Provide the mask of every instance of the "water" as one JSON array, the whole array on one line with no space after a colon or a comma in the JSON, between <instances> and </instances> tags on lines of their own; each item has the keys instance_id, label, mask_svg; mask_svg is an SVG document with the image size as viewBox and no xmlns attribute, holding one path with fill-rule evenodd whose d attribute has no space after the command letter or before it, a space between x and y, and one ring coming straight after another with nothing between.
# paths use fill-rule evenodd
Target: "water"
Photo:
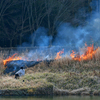
<instances>
[{"instance_id":1,"label":"water","mask_svg":"<svg viewBox=\"0 0 100 100\"><path fill-rule=\"evenodd\" d=\"M0 97L0 100L100 100L100 96L58 96L54 97L56 96L52 97L13 97L15 96L11 97L8 96L4 97Z\"/></svg>"}]
</instances>

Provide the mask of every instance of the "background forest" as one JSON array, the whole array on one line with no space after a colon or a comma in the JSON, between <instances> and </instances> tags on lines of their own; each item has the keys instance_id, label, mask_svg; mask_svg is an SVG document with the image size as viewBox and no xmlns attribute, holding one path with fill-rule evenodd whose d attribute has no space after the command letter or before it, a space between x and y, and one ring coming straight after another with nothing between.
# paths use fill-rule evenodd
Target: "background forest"
<instances>
[{"instance_id":1,"label":"background forest","mask_svg":"<svg viewBox=\"0 0 100 100\"><path fill-rule=\"evenodd\" d=\"M39 27L43 27L47 29L46 35L48 36L52 36L51 40L49 41L49 45L51 46L57 34L57 27L59 27L63 22L72 23L70 24L74 27L76 27L80 25L85 25L85 22L88 17L89 19L89 16L92 10L93 10L90 5L90 2L93 0L0 0L0 47L15 47L22 44L24 42L28 42L29 39L31 44L30 46L38 46L35 42L38 36L39 37L35 32Z\"/></svg>"}]
</instances>

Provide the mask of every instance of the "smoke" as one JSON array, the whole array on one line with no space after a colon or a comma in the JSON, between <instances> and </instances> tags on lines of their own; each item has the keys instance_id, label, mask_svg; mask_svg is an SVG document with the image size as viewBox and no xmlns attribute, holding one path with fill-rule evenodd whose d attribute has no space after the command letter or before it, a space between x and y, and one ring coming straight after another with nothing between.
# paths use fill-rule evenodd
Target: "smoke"
<instances>
[{"instance_id":1,"label":"smoke","mask_svg":"<svg viewBox=\"0 0 100 100\"><path fill-rule=\"evenodd\" d=\"M85 42L88 45L94 44L95 46L99 46L100 44L99 39L100 41L100 8L99 6L100 0L96 1L98 0L92 0L92 3L91 1L90 5L92 9L92 12L88 13L89 14L85 13L85 14L81 12L85 12L83 10L87 9L85 8L83 8L79 10L79 12L76 17L81 18L79 17L83 18L85 17L87 18L86 21L84 21L81 19L79 23L81 23L81 25L77 27L73 27L70 23L64 23L59 27L57 29L57 33L58 33L54 41L53 45L65 46L69 49L66 50L75 50L79 49L79 48L84 46Z\"/></svg>"},{"instance_id":2,"label":"smoke","mask_svg":"<svg viewBox=\"0 0 100 100\"><path fill-rule=\"evenodd\" d=\"M34 44L34 46L40 46L38 47L43 46L48 46L49 44L49 42L52 37L48 36L47 35L48 29L47 29L43 27L39 27L33 34L31 39L35 39Z\"/></svg>"},{"instance_id":3,"label":"smoke","mask_svg":"<svg viewBox=\"0 0 100 100\"><path fill-rule=\"evenodd\" d=\"M85 26L82 26L74 27L69 23L64 23L58 27L57 28L57 35L55 39L53 41L52 45L55 46L59 46L63 47L62 46L72 49L78 48L84 46L85 42L86 43L89 45L93 43L96 44L97 42L99 46L100 44L99 45L100 33L100 14L98 13L92 13L94 14L90 17L92 18L87 19L87 22L86 20ZM52 36L48 36L47 34L48 30L46 28L42 27L39 28L35 31L31 37L31 40L34 39L34 43L36 47L37 46L41 48L42 47L47 46L48 48L49 44L49 43L52 38ZM27 47L27 46L31 46L31 44L29 43L24 43L23 42L22 47L23 45Z\"/></svg>"},{"instance_id":4,"label":"smoke","mask_svg":"<svg viewBox=\"0 0 100 100\"><path fill-rule=\"evenodd\" d=\"M86 43L89 45L93 43L95 43L95 44L99 42L100 36L100 15L99 13L95 13L95 14L91 16L91 18L86 21L85 26L80 26L76 27L70 26L72 25L68 23L64 23L59 27L57 29L57 33L58 31L57 37L56 37L54 42L53 45L56 45L70 47L72 49L74 46L77 50L77 48L81 47Z\"/></svg>"},{"instance_id":5,"label":"smoke","mask_svg":"<svg viewBox=\"0 0 100 100\"><path fill-rule=\"evenodd\" d=\"M21 66L26 66L30 65L30 66L37 62L37 61L46 60L54 59L56 56L57 52L64 50L64 54L63 52L62 56L70 55L70 51L74 50L78 50L85 45L85 42L89 47L92 43L93 44L96 46L100 46L100 13L98 13L95 4L96 6L96 3L95 0L92 1L95 2L95 3L91 3L91 7L93 8L93 12L89 13L91 14L85 15L87 16L89 15L88 19L84 22L82 21L84 20L80 20L80 24L81 23L83 24L77 27L73 26L69 23L64 23L60 25L60 26L56 28L57 32L55 39L54 40L52 36L48 36L47 34L49 30L43 27L39 27L29 38L28 42L23 43L20 47L31 47L30 50L29 48L27 52L22 52L25 54L19 55L23 58L22 60L18 61L15 62L16 67L15 65L13 71L20 67ZM35 62L30 62L28 63L27 61L23 63L23 60L23 59L32 61L34 61ZM53 41L52 45L50 48L49 45L51 40ZM32 41L34 41L34 46L36 47L32 48L31 46L32 46ZM18 52L20 50L19 46L18 48ZM79 18L82 13L77 15L79 15ZM85 16L84 14L83 17ZM14 62L12 62L13 63L14 65ZM9 70L8 68L7 71Z\"/></svg>"},{"instance_id":6,"label":"smoke","mask_svg":"<svg viewBox=\"0 0 100 100\"><path fill-rule=\"evenodd\" d=\"M93 8L93 12L92 12L89 14L87 14L92 16L89 16L87 20L84 22L80 22L85 24L83 25L81 25L77 27L73 26L69 23L64 23L60 25L60 26L56 28L57 32L57 34L54 40L52 37L53 36L48 36L47 34L49 30L43 27L39 27L33 34L30 38L31 42L21 44L23 45L21 46L25 45L23 46L31 46L32 41L34 41L34 46L38 47L38 48L31 50L29 51L31 52L26 53L26 57L27 55L29 59L39 59L37 58L44 59L42 58L46 59L51 57L50 53L52 52L52 55L56 55L54 54L57 53L57 52L62 50L63 48L65 53L66 52L67 52L71 50L80 50L78 49L82 47L86 44L85 43L89 46L89 45L94 44L95 46L99 46L100 44L99 39L100 41L100 15L96 10L96 2L94 3L91 3L91 7ZM53 39L52 47L49 47L50 41ZM94 0L92 1L94 2ZM80 21L82 21L81 19ZM48 53L49 51L49 55Z\"/></svg>"}]
</instances>

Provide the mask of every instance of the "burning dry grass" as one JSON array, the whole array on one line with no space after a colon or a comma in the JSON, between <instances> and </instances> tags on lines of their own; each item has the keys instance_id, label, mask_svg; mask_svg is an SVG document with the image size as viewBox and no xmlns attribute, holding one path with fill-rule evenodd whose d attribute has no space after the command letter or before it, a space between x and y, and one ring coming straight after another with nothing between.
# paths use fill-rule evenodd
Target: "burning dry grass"
<instances>
[{"instance_id":1,"label":"burning dry grass","mask_svg":"<svg viewBox=\"0 0 100 100\"><path fill-rule=\"evenodd\" d=\"M28 73L39 72L55 72L53 73L57 72L55 73L69 72L73 72L80 73L84 71L87 71L85 72L89 71L100 70L100 64L99 60L100 62L99 58L100 59L98 55L97 54L98 58L97 60L96 55L92 60L84 61L76 61L66 58L61 59L52 61L51 62L47 62L45 61L38 64L33 67L26 69L27 74Z\"/></svg>"},{"instance_id":2,"label":"burning dry grass","mask_svg":"<svg viewBox=\"0 0 100 100\"><path fill-rule=\"evenodd\" d=\"M13 89L26 88L30 88L35 87L33 88L49 86L51 85L58 88L62 89L66 89L71 90L80 88L84 87L88 87L94 90L96 90L94 89L100 90L100 49L99 47L96 53L93 57L94 58L90 60L80 61L76 61L71 59L67 57L56 60L46 61L46 60L38 64L33 67L28 68L27 67L25 76L24 76L17 80L13 78L15 77L13 76L1 76L0 79L0 89ZM0 63L2 67L2 58ZM29 93L31 91L30 89ZM24 79L24 83L23 81Z\"/></svg>"},{"instance_id":3,"label":"burning dry grass","mask_svg":"<svg viewBox=\"0 0 100 100\"><path fill-rule=\"evenodd\" d=\"M45 61L40 63L39 64L34 66L34 67L26 69L26 73L28 74L31 73L29 74L34 74L34 78L33 79L37 78L44 79L48 82L52 83L53 85L54 86L61 89L67 89L71 90L80 88L84 87L88 87L92 89L93 90L100 90L100 49L99 47L96 53L93 57L93 59L85 61L75 61L68 58L67 57L60 59L49 62L49 63Z\"/></svg>"}]
</instances>

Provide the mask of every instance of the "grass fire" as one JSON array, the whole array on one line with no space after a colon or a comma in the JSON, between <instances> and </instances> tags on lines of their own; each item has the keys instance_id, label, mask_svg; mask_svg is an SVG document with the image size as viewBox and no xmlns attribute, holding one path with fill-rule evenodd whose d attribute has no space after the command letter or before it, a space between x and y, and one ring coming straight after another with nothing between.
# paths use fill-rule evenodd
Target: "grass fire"
<instances>
[{"instance_id":1,"label":"grass fire","mask_svg":"<svg viewBox=\"0 0 100 100\"><path fill-rule=\"evenodd\" d=\"M91 60L96 53L98 49L98 48L94 50L94 46L93 45L88 47L87 46L86 44L85 51L84 49L83 54L79 54L81 53L79 51L76 55L75 53L72 49L72 53L70 55L73 60L81 61L84 60Z\"/></svg>"},{"instance_id":2,"label":"grass fire","mask_svg":"<svg viewBox=\"0 0 100 100\"><path fill-rule=\"evenodd\" d=\"M97 53L98 49L98 46L95 50L93 44L91 46L87 46L85 43L85 47L81 49L82 50L76 53L75 52L73 49L72 52L70 55L70 56L72 60L81 61L88 60L92 60L96 53ZM29 61L28 57L22 57L17 55L19 54L16 53L14 54L11 56L10 56L7 58L3 60L3 64L5 65L10 62L13 61L22 60ZM61 51L57 52L56 57L53 59L56 60L63 58L61 55L64 53L64 49ZM41 58L39 58L35 61L44 61L41 59L42 60L38 60ZM34 61L34 60L35 59L31 60ZM66 54L65 56L67 56Z\"/></svg>"},{"instance_id":3,"label":"grass fire","mask_svg":"<svg viewBox=\"0 0 100 100\"><path fill-rule=\"evenodd\" d=\"M15 55L10 56L5 59L1 60L3 61L3 65L7 67L5 68L3 72L6 72L6 74L4 74L3 79L1 76L1 80L0 89L4 88L5 89L17 89L20 87L22 87L26 92L26 88L23 87L25 87L29 86L32 90L27 90L33 93L34 88L44 87L46 85L49 90L49 87L55 87L54 91L56 95L57 92L58 94L59 89L63 89L61 91L63 94L63 90L67 89L68 94L71 94L71 91L79 89L79 90L82 89L87 92L89 91L86 91L90 89L95 89L91 92L95 93L93 92L96 90L100 91L99 90L99 86L100 82L97 80L100 80L100 64L99 66L100 60L100 49L98 46L95 50L93 45L89 46L85 46L85 47L81 49L80 54L78 52L78 56L74 51L68 56L68 54L67 56L64 49L56 53L52 60L50 59L46 55L46 59L40 61L36 60L34 62L34 59L30 61L29 60L25 55L26 60L25 58L24 60L24 56L18 56L18 53L13 54ZM15 80L13 76L14 74L21 66L23 67L24 65L26 71L25 75L17 80ZM8 73L7 74L8 70L12 71L12 73ZM20 81L24 80L24 86L23 86L23 82ZM5 85L1 85L4 84L5 82ZM40 59L39 57L38 59ZM34 83L34 87L33 85ZM84 90L85 88L86 90ZM43 91L42 89L41 91Z\"/></svg>"},{"instance_id":4,"label":"grass fire","mask_svg":"<svg viewBox=\"0 0 100 100\"><path fill-rule=\"evenodd\" d=\"M3 60L3 64L6 65L8 62L16 60L22 60L22 58L17 56L17 53L13 54L10 58L10 55L7 59Z\"/></svg>"},{"instance_id":5,"label":"grass fire","mask_svg":"<svg viewBox=\"0 0 100 100\"><path fill-rule=\"evenodd\" d=\"M42 95L100 95L100 13L99 0L0 0L0 59L0 96L9 96L11 95L24 96L33 95L31 96Z\"/></svg>"},{"instance_id":6,"label":"grass fire","mask_svg":"<svg viewBox=\"0 0 100 100\"><path fill-rule=\"evenodd\" d=\"M3 65L6 66L6 72L9 73L8 69L9 71L8 65L10 68L11 66L10 71L16 72L20 67L26 67L26 66L28 67L35 66L35 65L40 63L43 62L51 63L52 61L52 63L56 61L54 60L59 60L59 61L61 60L62 62L62 59L68 60L69 59L71 61L80 61L78 62L84 61L88 61L93 59L97 53L99 48L94 49L93 43L91 46L87 46L85 43L85 47L81 49L82 50L76 53L75 52L73 49L71 54L70 52L70 55L65 55L67 54L63 51L65 50L63 49L55 54L57 55L51 58L53 59L49 59L49 56L44 57L45 58L47 59L42 59L40 58L43 58L43 57L31 60L27 57L25 56L26 57L22 56L18 56L18 54L16 53L11 56L10 56L7 58L3 60ZM38 60L40 59L41 59L42 60ZM63 57L62 55L63 53ZM11 69L12 67L12 71Z\"/></svg>"}]
</instances>

